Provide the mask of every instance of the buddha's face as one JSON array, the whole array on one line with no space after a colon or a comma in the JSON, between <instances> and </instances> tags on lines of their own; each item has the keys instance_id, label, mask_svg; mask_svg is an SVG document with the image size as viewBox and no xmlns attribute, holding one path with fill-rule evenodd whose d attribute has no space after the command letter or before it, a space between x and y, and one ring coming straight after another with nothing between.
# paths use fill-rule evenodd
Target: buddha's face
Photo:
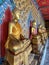
<instances>
[{"instance_id":1,"label":"buddha's face","mask_svg":"<svg viewBox=\"0 0 49 65\"><path fill-rule=\"evenodd\" d=\"M33 21L32 24L33 27L36 27L37 25L36 21Z\"/></svg>"},{"instance_id":2,"label":"buddha's face","mask_svg":"<svg viewBox=\"0 0 49 65\"><path fill-rule=\"evenodd\" d=\"M36 28L32 27L32 34L37 34L37 32Z\"/></svg>"},{"instance_id":3,"label":"buddha's face","mask_svg":"<svg viewBox=\"0 0 49 65\"><path fill-rule=\"evenodd\" d=\"M21 29L21 27L19 23L18 22L14 25L16 26L13 26L12 30L12 34L16 39L20 39Z\"/></svg>"},{"instance_id":4,"label":"buddha's face","mask_svg":"<svg viewBox=\"0 0 49 65\"><path fill-rule=\"evenodd\" d=\"M39 33L42 33L46 31L45 27L41 25L39 27Z\"/></svg>"},{"instance_id":5,"label":"buddha's face","mask_svg":"<svg viewBox=\"0 0 49 65\"><path fill-rule=\"evenodd\" d=\"M32 27L32 34L35 30L36 29Z\"/></svg>"},{"instance_id":6,"label":"buddha's face","mask_svg":"<svg viewBox=\"0 0 49 65\"><path fill-rule=\"evenodd\" d=\"M14 18L18 20L20 19L20 12L16 7L12 12L13 19Z\"/></svg>"}]
</instances>

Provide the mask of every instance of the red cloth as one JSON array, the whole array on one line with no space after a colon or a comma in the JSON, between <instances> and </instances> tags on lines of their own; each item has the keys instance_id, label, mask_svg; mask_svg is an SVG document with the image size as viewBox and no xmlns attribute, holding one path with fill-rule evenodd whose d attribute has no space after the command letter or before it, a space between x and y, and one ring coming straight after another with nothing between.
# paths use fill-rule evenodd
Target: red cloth
<instances>
[{"instance_id":1,"label":"red cloth","mask_svg":"<svg viewBox=\"0 0 49 65\"><path fill-rule=\"evenodd\" d=\"M0 28L1 32L0 38L1 36L1 42L0 40L1 44L1 56L4 57L5 55L5 43L7 39L8 33L8 25L9 23L12 19L12 15L9 7L8 7L5 12L5 17L3 19L3 23L2 23Z\"/></svg>"},{"instance_id":2,"label":"red cloth","mask_svg":"<svg viewBox=\"0 0 49 65\"><path fill-rule=\"evenodd\" d=\"M49 4L49 0L37 0L37 1L39 5L39 7L46 6L48 6Z\"/></svg>"},{"instance_id":3,"label":"red cloth","mask_svg":"<svg viewBox=\"0 0 49 65\"><path fill-rule=\"evenodd\" d=\"M40 9L43 15L45 20L49 20L49 0L37 0L38 6L39 4L39 9Z\"/></svg>"}]
</instances>

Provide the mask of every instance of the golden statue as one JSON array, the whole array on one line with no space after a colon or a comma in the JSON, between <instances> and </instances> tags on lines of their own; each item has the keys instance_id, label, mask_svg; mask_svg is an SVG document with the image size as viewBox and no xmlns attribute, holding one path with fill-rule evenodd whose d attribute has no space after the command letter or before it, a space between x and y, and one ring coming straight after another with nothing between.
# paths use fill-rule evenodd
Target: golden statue
<instances>
[{"instance_id":1,"label":"golden statue","mask_svg":"<svg viewBox=\"0 0 49 65\"><path fill-rule=\"evenodd\" d=\"M19 23L17 22L11 22L9 25L9 34L12 34L16 39L20 39L21 29L21 27ZM15 20L14 19L14 21L15 21Z\"/></svg>"},{"instance_id":2,"label":"golden statue","mask_svg":"<svg viewBox=\"0 0 49 65\"><path fill-rule=\"evenodd\" d=\"M46 41L48 37L46 29L44 26L40 24L38 28L38 33L41 37L42 41L42 44L45 44L45 40Z\"/></svg>"},{"instance_id":3,"label":"golden statue","mask_svg":"<svg viewBox=\"0 0 49 65\"><path fill-rule=\"evenodd\" d=\"M17 12L15 15L14 11L15 13L15 9L12 13L13 17L12 21L9 23L9 32L7 41L5 45L6 48L8 48L9 40L9 38L12 38L17 40L24 39L24 38L21 33L22 31L20 24L18 23L19 15Z\"/></svg>"},{"instance_id":4,"label":"golden statue","mask_svg":"<svg viewBox=\"0 0 49 65\"><path fill-rule=\"evenodd\" d=\"M30 54L32 50L32 47L30 43L31 41L29 39L25 39L22 35L22 29L19 23L18 22L18 21L20 17L20 13L18 9L16 8L12 11L12 15L13 17L12 22L9 23L9 32L6 44L5 43L6 55L6 59L9 63L11 65L20 65L21 64L22 65L21 63L25 63L23 65L30 65L28 63L28 57ZM17 0L15 0L15 1L16 1ZM11 52L12 52L12 53L11 54Z\"/></svg>"}]
</instances>

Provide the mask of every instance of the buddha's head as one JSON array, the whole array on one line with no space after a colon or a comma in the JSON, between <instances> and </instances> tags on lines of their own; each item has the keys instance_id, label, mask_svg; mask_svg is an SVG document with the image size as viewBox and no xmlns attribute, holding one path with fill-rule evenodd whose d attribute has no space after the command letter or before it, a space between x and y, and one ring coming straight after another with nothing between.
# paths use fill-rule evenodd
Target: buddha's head
<instances>
[{"instance_id":1,"label":"buddha's head","mask_svg":"<svg viewBox=\"0 0 49 65\"><path fill-rule=\"evenodd\" d=\"M46 31L46 29L43 25L39 25L38 30L39 33L42 33Z\"/></svg>"},{"instance_id":2,"label":"buddha's head","mask_svg":"<svg viewBox=\"0 0 49 65\"><path fill-rule=\"evenodd\" d=\"M14 10L12 12L13 19L15 19L19 20L20 18L20 11L16 8L14 8Z\"/></svg>"},{"instance_id":3,"label":"buddha's head","mask_svg":"<svg viewBox=\"0 0 49 65\"><path fill-rule=\"evenodd\" d=\"M36 28L37 24L38 23L34 20L33 19L32 26Z\"/></svg>"}]
</instances>

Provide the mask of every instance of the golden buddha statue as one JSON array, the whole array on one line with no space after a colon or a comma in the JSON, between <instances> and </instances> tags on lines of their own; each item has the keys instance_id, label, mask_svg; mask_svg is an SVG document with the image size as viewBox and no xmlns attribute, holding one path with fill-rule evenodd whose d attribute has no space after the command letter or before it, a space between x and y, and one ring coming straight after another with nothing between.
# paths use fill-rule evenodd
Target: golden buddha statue
<instances>
[{"instance_id":1,"label":"golden buddha statue","mask_svg":"<svg viewBox=\"0 0 49 65\"><path fill-rule=\"evenodd\" d=\"M20 24L18 22L19 17L19 13L16 13L16 14L13 12L12 11L13 19L11 23L9 23L9 34L12 34L16 39L20 39L20 35L22 31ZM14 9L14 11L15 11L15 10Z\"/></svg>"},{"instance_id":2,"label":"golden buddha statue","mask_svg":"<svg viewBox=\"0 0 49 65\"><path fill-rule=\"evenodd\" d=\"M9 23L9 32L7 41L5 45L6 48L8 48L8 44L11 37L12 38L18 40L20 40L21 36L23 39L23 35L22 37L21 34L22 30L20 24L18 22L18 17L17 16L19 15L15 15L13 12L13 17L12 22Z\"/></svg>"},{"instance_id":3,"label":"golden buddha statue","mask_svg":"<svg viewBox=\"0 0 49 65\"><path fill-rule=\"evenodd\" d=\"M13 19L12 19L12 22L9 23L9 34L8 34L8 38L4 48L5 47L7 50L9 48L13 50L14 49L15 50L22 48L24 45L25 47L28 45L28 43L27 43L27 45L25 44L24 43L28 42L28 39L26 39L22 36L21 32L22 32L22 30L20 24L18 23L18 19L19 19L19 14L16 13L14 13L15 11L17 12L16 9L12 12L12 15L13 15ZM9 41L13 41L14 45L12 44L12 42ZM23 42L24 39L27 41ZM29 42L29 44L31 43ZM16 14L17 14L17 15ZM21 40L22 40L22 41ZM30 41L30 40L29 40ZM25 45L26 45L26 46Z\"/></svg>"},{"instance_id":4,"label":"golden buddha statue","mask_svg":"<svg viewBox=\"0 0 49 65\"><path fill-rule=\"evenodd\" d=\"M9 32L7 41L5 45L6 53L6 59L9 63L11 65L21 65L19 64L23 65L21 64L23 60L24 65L29 65L28 62L28 57L30 54L32 50L32 47L30 43L31 43L30 39L25 39L22 35L22 30L20 24L18 22L20 15L20 13L18 9L16 8L15 8L12 13L13 19L12 18L12 22L9 23ZM15 1L16 1L17 0L15 0ZM12 52L12 53L11 54L11 52ZM26 60L27 60L27 61L26 62Z\"/></svg>"},{"instance_id":5,"label":"golden buddha statue","mask_svg":"<svg viewBox=\"0 0 49 65\"><path fill-rule=\"evenodd\" d=\"M44 26L40 24L38 28L38 33L41 37L42 41L42 44L45 44L45 40L46 41L48 37L46 29Z\"/></svg>"},{"instance_id":6,"label":"golden buddha statue","mask_svg":"<svg viewBox=\"0 0 49 65\"><path fill-rule=\"evenodd\" d=\"M20 24L17 22L17 19L13 19L13 22L12 22L9 24L9 35L8 36L7 42L6 41L5 48L6 48L6 59L9 62L10 65L18 65L21 64L23 62L23 64L28 65L28 57L30 54L32 50L32 47L30 43L31 42L29 39L24 39L23 36L21 35L21 31L22 31ZM23 38L23 40L20 39ZM16 59L19 59L16 61ZM12 52L12 53L11 53ZM27 59L26 58L27 58ZM26 61L27 60L27 61Z\"/></svg>"}]
</instances>

